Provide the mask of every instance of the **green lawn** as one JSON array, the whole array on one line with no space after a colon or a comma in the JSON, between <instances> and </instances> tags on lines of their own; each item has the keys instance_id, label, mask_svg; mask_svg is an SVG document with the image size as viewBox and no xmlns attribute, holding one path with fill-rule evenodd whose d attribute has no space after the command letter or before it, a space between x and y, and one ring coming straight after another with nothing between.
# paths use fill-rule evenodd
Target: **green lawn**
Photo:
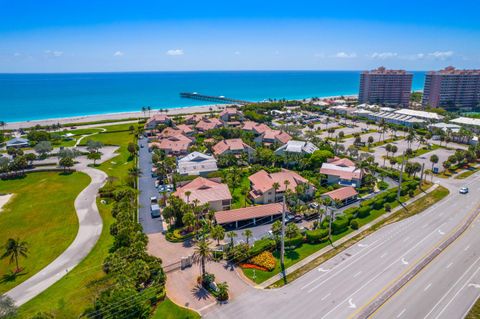
<instances>
[{"instance_id":1,"label":"green lawn","mask_svg":"<svg viewBox=\"0 0 480 319\"><path fill-rule=\"evenodd\" d=\"M440 146L436 144L432 144L431 147L432 148L419 148L418 150L414 150L412 156L405 158L408 159L420 156L430 152L438 149L441 148ZM394 159L399 163L401 163L403 159L403 156L398 156Z\"/></svg>"},{"instance_id":2,"label":"green lawn","mask_svg":"<svg viewBox=\"0 0 480 319\"><path fill-rule=\"evenodd\" d=\"M233 190L232 195L233 199L232 206L231 208L234 209L241 208L245 207L245 200L246 202L246 206L250 205L249 201L246 197L244 193L242 192L242 188L249 189L250 189L250 182L247 175L243 175L240 184Z\"/></svg>"},{"instance_id":3,"label":"green lawn","mask_svg":"<svg viewBox=\"0 0 480 319\"><path fill-rule=\"evenodd\" d=\"M94 297L102 286L109 284L101 267L113 242L113 237L109 234L110 225L115 221L111 214L111 209L112 205L102 205L98 199L97 203L103 222L103 227L101 235L93 250L89 253L85 259L67 275L46 290L38 296L19 308L19 318L30 318L38 312L43 312L52 313L56 319L61 319L78 318L87 307L91 306Z\"/></svg>"},{"instance_id":4,"label":"green lawn","mask_svg":"<svg viewBox=\"0 0 480 319\"><path fill-rule=\"evenodd\" d=\"M31 318L31 316L40 311L49 312L55 315L56 319L78 318L84 312L86 308L92 305L95 297L103 286L108 285L108 278L102 270L102 265L113 242L113 238L110 234L110 225L115 221L111 214L111 205L105 205L97 201L98 206L103 220L103 228L102 233L95 247L85 259L66 276L35 298L21 307L19 311L21 318ZM96 167L104 171L111 177L121 179L127 175L128 170L133 164L133 159L131 159L126 147L130 141L134 141L134 137L128 130L121 132L96 134L88 138L106 143L107 144L120 146L119 155L109 161ZM112 130L113 127L105 126L106 129ZM119 125L115 125L114 130L118 129ZM85 144L87 139L81 141Z\"/></svg>"},{"instance_id":5,"label":"green lawn","mask_svg":"<svg viewBox=\"0 0 480 319\"><path fill-rule=\"evenodd\" d=\"M456 179L464 179L472 175L480 170L480 166L475 166L477 167L471 167L469 168L465 171L459 174L454 177Z\"/></svg>"},{"instance_id":6,"label":"green lawn","mask_svg":"<svg viewBox=\"0 0 480 319\"><path fill-rule=\"evenodd\" d=\"M152 319L194 319L201 318L199 314L193 311L179 306L174 303L168 299L164 299L166 300L160 303L156 310L156 311L152 317Z\"/></svg>"},{"instance_id":7,"label":"green lawn","mask_svg":"<svg viewBox=\"0 0 480 319\"><path fill-rule=\"evenodd\" d=\"M0 245L4 245L8 238L19 238L29 244L29 255L27 259L20 259L20 265L25 268L24 273L16 278L2 278L0 282L0 293L7 291L30 277L42 269L62 253L74 239L78 230L78 221L74 206L74 201L77 196L90 182L89 176L83 173L61 174L57 172L40 172L28 174L22 178L11 180L0 181L0 193L11 193L15 194L8 204L4 206L0 216ZM4 276L14 269L14 265L9 265L8 259L0 260L0 275Z\"/></svg>"}]
</instances>

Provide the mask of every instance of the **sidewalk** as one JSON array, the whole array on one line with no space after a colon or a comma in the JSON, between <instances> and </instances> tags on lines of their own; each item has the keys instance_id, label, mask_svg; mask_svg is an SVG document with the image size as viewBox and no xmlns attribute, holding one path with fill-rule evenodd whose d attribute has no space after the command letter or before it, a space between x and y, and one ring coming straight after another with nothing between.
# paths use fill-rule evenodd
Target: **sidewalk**
<instances>
[{"instance_id":1,"label":"sidewalk","mask_svg":"<svg viewBox=\"0 0 480 319\"><path fill-rule=\"evenodd\" d=\"M324 254L332 250L332 246L327 246L305 258L297 263L286 269L284 273L280 273L274 276L262 283L256 286L256 288L264 289L269 286L282 279L284 276L297 270ZM359 234L364 231L368 229L377 223L389 217L396 212L403 208L401 205L396 207L390 212L382 215L376 219L366 224L357 230L334 242L336 246L340 245L346 242ZM424 193L422 193L411 199L405 202L404 205L406 206L423 197L434 190L440 185L434 184Z\"/></svg>"}]
</instances>

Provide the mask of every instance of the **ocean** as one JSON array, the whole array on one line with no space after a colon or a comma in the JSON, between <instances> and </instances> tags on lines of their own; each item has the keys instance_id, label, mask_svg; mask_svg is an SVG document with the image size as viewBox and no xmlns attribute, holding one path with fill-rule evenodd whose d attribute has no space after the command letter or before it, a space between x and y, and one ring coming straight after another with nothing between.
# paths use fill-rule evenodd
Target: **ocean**
<instances>
[{"instance_id":1,"label":"ocean","mask_svg":"<svg viewBox=\"0 0 480 319\"><path fill-rule=\"evenodd\" d=\"M208 95L221 96L250 101L259 101L267 99L303 99L303 98L358 94L359 78L360 71L202 71L200 72L141 72L119 73L82 73L60 74L0 74L0 121L11 122L124 112L140 111L143 106L150 106L152 110L213 104L212 102L183 99L179 96L179 92L195 92ZM423 90L424 72L414 72L412 90Z\"/></svg>"}]
</instances>

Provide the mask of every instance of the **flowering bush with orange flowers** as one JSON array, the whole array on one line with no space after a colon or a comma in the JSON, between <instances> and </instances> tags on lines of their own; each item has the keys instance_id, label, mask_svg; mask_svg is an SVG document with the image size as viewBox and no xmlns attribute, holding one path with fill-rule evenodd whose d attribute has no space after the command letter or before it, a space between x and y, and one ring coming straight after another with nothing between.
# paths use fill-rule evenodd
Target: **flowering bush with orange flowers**
<instances>
[{"instance_id":1,"label":"flowering bush with orange flowers","mask_svg":"<svg viewBox=\"0 0 480 319\"><path fill-rule=\"evenodd\" d=\"M273 255L270 251L265 251L256 256L251 258L248 262L248 263L259 266L268 270L268 271L272 271L275 268L276 264L276 260Z\"/></svg>"}]
</instances>

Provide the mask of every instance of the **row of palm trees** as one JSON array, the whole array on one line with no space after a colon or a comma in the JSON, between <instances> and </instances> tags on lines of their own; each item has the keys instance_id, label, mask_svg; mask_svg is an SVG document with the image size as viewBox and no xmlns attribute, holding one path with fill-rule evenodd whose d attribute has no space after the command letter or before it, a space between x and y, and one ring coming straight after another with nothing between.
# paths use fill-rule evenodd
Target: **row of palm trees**
<instances>
[{"instance_id":1,"label":"row of palm trees","mask_svg":"<svg viewBox=\"0 0 480 319\"><path fill-rule=\"evenodd\" d=\"M141 111L144 113L144 117L146 117L146 113L148 112L148 117L150 117L151 113L152 109L153 110L151 106L143 106L141 109ZM165 112L163 113L167 113L170 111L167 109L160 109L157 111L161 113Z\"/></svg>"}]
</instances>

